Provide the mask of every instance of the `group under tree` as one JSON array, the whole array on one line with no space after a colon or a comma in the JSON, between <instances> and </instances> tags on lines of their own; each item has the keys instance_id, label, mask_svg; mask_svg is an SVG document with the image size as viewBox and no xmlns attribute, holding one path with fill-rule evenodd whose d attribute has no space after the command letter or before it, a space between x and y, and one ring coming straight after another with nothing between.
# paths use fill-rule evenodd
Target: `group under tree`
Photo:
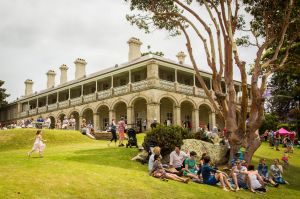
<instances>
[{"instance_id":1,"label":"group under tree","mask_svg":"<svg viewBox=\"0 0 300 199\"><path fill-rule=\"evenodd\" d=\"M231 156L237 152L242 145L246 148L245 159L250 163L254 153L260 145L260 141L256 132L259 128L264 116L264 111L265 93L268 77L277 70L283 67L289 55L289 51L291 47L295 42L297 34L300 29L300 2L292 0L283 1L265 0L124 0L130 3L130 9L137 12L138 14L127 15L127 20L141 29L148 33L156 29L160 29L168 31L173 36L181 36L185 37L187 50L197 78L200 83L218 116L224 120L226 127L231 134L230 138L231 150ZM201 77L197 60L203 58L194 56L193 48L203 48L205 51L206 61L212 72L213 93L209 92L202 77ZM241 78L242 96L241 100L240 111L237 111L238 107L236 103L236 92L233 77L233 69L234 65L238 67ZM247 63L240 58L239 51L240 49L239 44L242 48L251 45L257 47L256 57L253 63ZM248 93L247 74L247 66L251 64L251 93ZM278 60L279 53L282 48L286 49L284 55ZM271 50L274 53L269 57L263 57L264 53ZM223 79L225 82L227 92L223 92L221 84ZM209 19L203 17L202 11L208 12ZM252 96L251 104L248 106L248 95ZM245 15L250 16L252 20L245 20ZM197 38L190 41L192 36L197 34ZM238 38L237 33L244 36Z\"/></svg>"}]
</instances>

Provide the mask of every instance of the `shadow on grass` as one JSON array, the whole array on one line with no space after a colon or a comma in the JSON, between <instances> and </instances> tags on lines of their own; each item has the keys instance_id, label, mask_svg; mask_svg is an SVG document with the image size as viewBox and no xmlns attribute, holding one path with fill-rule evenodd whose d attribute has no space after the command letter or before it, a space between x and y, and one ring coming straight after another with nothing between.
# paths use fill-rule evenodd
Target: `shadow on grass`
<instances>
[{"instance_id":1,"label":"shadow on grass","mask_svg":"<svg viewBox=\"0 0 300 199\"><path fill-rule=\"evenodd\" d=\"M291 184L287 185L282 185L286 188L284 189L289 189L299 191L300 183L299 178L300 180L300 169L298 165L291 165L291 164L286 168L284 168L283 178ZM269 176L271 173L270 168L273 163L274 159L268 158L261 156L255 155L255 157L259 159L262 158L266 159L267 164L269 169Z\"/></svg>"},{"instance_id":2,"label":"shadow on grass","mask_svg":"<svg viewBox=\"0 0 300 199\"><path fill-rule=\"evenodd\" d=\"M134 161L129 160L133 157L138 153L137 149L133 148L103 148L101 149L79 150L74 152L74 155L71 156L67 158L68 160L92 164L107 166L116 167L126 169L136 170L141 171L145 171L147 170L146 166Z\"/></svg>"}]
</instances>

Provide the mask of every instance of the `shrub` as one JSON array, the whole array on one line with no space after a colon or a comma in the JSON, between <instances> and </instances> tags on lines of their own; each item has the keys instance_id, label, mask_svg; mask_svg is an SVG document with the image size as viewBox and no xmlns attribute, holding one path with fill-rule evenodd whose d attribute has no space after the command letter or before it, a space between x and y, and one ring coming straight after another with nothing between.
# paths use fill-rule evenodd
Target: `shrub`
<instances>
[{"instance_id":1,"label":"shrub","mask_svg":"<svg viewBox=\"0 0 300 199\"><path fill-rule=\"evenodd\" d=\"M192 137L193 136L188 133L187 129L182 128L178 126L172 126L158 125L157 127L146 133L146 137L145 135L144 140L143 146L148 152L150 148L150 147L159 146L161 149L161 154L162 156L167 155L172 151L174 150L175 146L180 145L180 147L183 143L183 139L187 139Z\"/></svg>"},{"instance_id":2,"label":"shrub","mask_svg":"<svg viewBox=\"0 0 300 199\"><path fill-rule=\"evenodd\" d=\"M290 129L290 125L286 123L281 123L277 125L277 129L283 128L287 130L288 132Z\"/></svg>"},{"instance_id":3,"label":"shrub","mask_svg":"<svg viewBox=\"0 0 300 199\"><path fill-rule=\"evenodd\" d=\"M200 129L194 134L194 138L198 140L208 141L208 138L207 138L204 130Z\"/></svg>"}]
</instances>

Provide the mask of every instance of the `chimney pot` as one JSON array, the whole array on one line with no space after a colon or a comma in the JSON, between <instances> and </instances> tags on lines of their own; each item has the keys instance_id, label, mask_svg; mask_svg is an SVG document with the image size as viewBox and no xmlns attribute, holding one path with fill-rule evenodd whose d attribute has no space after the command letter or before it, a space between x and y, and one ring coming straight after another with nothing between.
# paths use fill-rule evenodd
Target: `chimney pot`
<instances>
[{"instance_id":1,"label":"chimney pot","mask_svg":"<svg viewBox=\"0 0 300 199\"><path fill-rule=\"evenodd\" d=\"M142 43L138 38L132 37L128 40L129 49L128 60L130 62L140 57L141 57L141 53L140 48L142 44Z\"/></svg>"},{"instance_id":2,"label":"chimney pot","mask_svg":"<svg viewBox=\"0 0 300 199\"><path fill-rule=\"evenodd\" d=\"M33 88L32 90L33 86L33 81L31 79L27 79L24 83L25 83L25 96L28 96L32 94L33 92Z\"/></svg>"},{"instance_id":3,"label":"chimney pot","mask_svg":"<svg viewBox=\"0 0 300 199\"><path fill-rule=\"evenodd\" d=\"M185 58L186 56L184 52L182 51L181 51L175 56L178 58L178 61L180 64L184 64Z\"/></svg>"},{"instance_id":4,"label":"chimney pot","mask_svg":"<svg viewBox=\"0 0 300 199\"><path fill-rule=\"evenodd\" d=\"M79 79L85 77L86 77L86 72L85 70L87 62L83 59L79 58L77 58L74 62L76 68L75 69L75 79Z\"/></svg>"},{"instance_id":5,"label":"chimney pot","mask_svg":"<svg viewBox=\"0 0 300 199\"><path fill-rule=\"evenodd\" d=\"M47 89L52 88L55 86L55 78L56 74L55 71L51 70L50 70L46 73L47 77Z\"/></svg>"},{"instance_id":6,"label":"chimney pot","mask_svg":"<svg viewBox=\"0 0 300 199\"><path fill-rule=\"evenodd\" d=\"M60 80L60 84L63 84L67 82L68 81L67 78L67 71L69 68L64 64L62 65L61 65L59 69L60 69L61 73Z\"/></svg>"}]
</instances>

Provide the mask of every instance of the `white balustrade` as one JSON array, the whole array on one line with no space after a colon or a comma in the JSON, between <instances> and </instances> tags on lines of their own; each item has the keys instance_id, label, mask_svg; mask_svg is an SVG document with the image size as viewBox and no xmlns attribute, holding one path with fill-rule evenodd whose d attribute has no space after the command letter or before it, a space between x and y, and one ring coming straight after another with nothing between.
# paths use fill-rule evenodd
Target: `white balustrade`
<instances>
[{"instance_id":1,"label":"white balustrade","mask_svg":"<svg viewBox=\"0 0 300 199\"><path fill-rule=\"evenodd\" d=\"M56 110L58 107L57 108L57 103L52 104L48 105L48 111Z\"/></svg>"},{"instance_id":2,"label":"white balustrade","mask_svg":"<svg viewBox=\"0 0 300 199\"><path fill-rule=\"evenodd\" d=\"M38 108L38 113L43 113L47 111L47 107L45 106L41 107Z\"/></svg>"},{"instance_id":3,"label":"white balustrade","mask_svg":"<svg viewBox=\"0 0 300 199\"><path fill-rule=\"evenodd\" d=\"M178 92L179 92L189 95L193 95L193 86L186 85L182 84L178 84Z\"/></svg>"},{"instance_id":4,"label":"white balustrade","mask_svg":"<svg viewBox=\"0 0 300 199\"><path fill-rule=\"evenodd\" d=\"M160 84L160 88L166 90L171 91L175 91L175 83L170 81L165 80L161 80L160 78L159 82Z\"/></svg>"},{"instance_id":5,"label":"white balustrade","mask_svg":"<svg viewBox=\"0 0 300 199\"><path fill-rule=\"evenodd\" d=\"M109 90L107 90L101 91L97 93L98 95L98 99L100 100L110 97L112 93L111 92L110 88Z\"/></svg>"},{"instance_id":6,"label":"white balustrade","mask_svg":"<svg viewBox=\"0 0 300 199\"><path fill-rule=\"evenodd\" d=\"M96 96L95 93L94 93L87 95L83 96L83 102L88 103L86 102L91 102L96 100Z\"/></svg>"},{"instance_id":7,"label":"white balustrade","mask_svg":"<svg viewBox=\"0 0 300 199\"><path fill-rule=\"evenodd\" d=\"M132 83L132 90L135 91L144 90L148 87L148 83L147 80L143 80L141 81L140 81Z\"/></svg>"},{"instance_id":8,"label":"white balustrade","mask_svg":"<svg viewBox=\"0 0 300 199\"><path fill-rule=\"evenodd\" d=\"M26 117L28 115L28 111L24 111L20 113L20 117Z\"/></svg>"},{"instance_id":9,"label":"white balustrade","mask_svg":"<svg viewBox=\"0 0 300 199\"><path fill-rule=\"evenodd\" d=\"M69 106L69 100L64 100L66 101L59 102L59 108L65 108Z\"/></svg>"},{"instance_id":10,"label":"white balustrade","mask_svg":"<svg viewBox=\"0 0 300 199\"><path fill-rule=\"evenodd\" d=\"M82 104L82 97L78 97L70 100L70 103L73 107L74 105L78 105Z\"/></svg>"},{"instance_id":11,"label":"white balustrade","mask_svg":"<svg viewBox=\"0 0 300 199\"><path fill-rule=\"evenodd\" d=\"M30 110L29 111L29 115L33 115L37 114L37 110L36 109L32 109Z\"/></svg>"},{"instance_id":12,"label":"white balustrade","mask_svg":"<svg viewBox=\"0 0 300 199\"><path fill-rule=\"evenodd\" d=\"M123 85L125 86L121 86L114 88L114 95L118 95L125 94L128 92L128 85Z\"/></svg>"}]
</instances>

